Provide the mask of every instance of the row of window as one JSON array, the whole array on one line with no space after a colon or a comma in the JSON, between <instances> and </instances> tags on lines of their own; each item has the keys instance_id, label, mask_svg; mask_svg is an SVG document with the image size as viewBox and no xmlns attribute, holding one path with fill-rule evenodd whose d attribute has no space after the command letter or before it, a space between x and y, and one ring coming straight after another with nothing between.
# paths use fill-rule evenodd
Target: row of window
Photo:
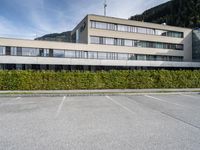
<instances>
[{"instance_id":1,"label":"row of window","mask_svg":"<svg viewBox=\"0 0 200 150\"><path fill-rule=\"evenodd\" d=\"M5 46L7 47L0 47L0 55L22 56L26 56L45 57L51 57L70 58L90 59L95 59L114 60L145 60L164 61L183 61L183 57L175 56L163 56L151 55L133 54L125 53L105 52L99 52L83 51L75 50L77 51L68 50L64 50L48 49L28 48L15 47L11 47Z\"/></svg>"},{"instance_id":2,"label":"row of window","mask_svg":"<svg viewBox=\"0 0 200 150\"><path fill-rule=\"evenodd\" d=\"M166 49L179 50L183 50L184 48L183 44L173 44L169 43L153 42L145 41L135 40L125 39L113 38L103 37L91 36L90 39L90 43L93 44L97 44L112 45L123 46L138 47L153 48Z\"/></svg>"},{"instance_id":3,"label":"row of window","mask_svg":"<svg viewBox=\"0 0 200 150\"><path fill-rule=\"evenodd\" d=\"M155 29L140 27L124 25L109 23L95 21L91 21L91 28L93 28L109 30L125 32L139 33L153 35L166 36L171 37L182 38L184 37L183 32L170 31Z\"/></svg>"}]
</instances>

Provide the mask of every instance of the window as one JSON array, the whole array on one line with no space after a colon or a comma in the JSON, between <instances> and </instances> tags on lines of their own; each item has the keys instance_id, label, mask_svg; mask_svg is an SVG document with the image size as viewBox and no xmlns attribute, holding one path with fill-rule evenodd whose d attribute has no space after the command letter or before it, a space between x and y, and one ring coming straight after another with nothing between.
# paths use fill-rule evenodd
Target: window
<instances>
[{"instance_id":1,"label":"window","mask_svg":"<svg viewBox=\"0 0 200 150\"><path fill-rule=\"evenodd\" d=\"M88 59L88 51L83 51L82 56L82 58L87 59Z\"/></svg>"},{"instance_id":2,"label":"window","mask_svg":"<svg viewBox=\"0 0 200 150\"><path fill-rule=\"evenodd\" d=\"M177 44L175 47L176 50L183 50L184 48L182 44Z\"/></svg>"},{"instance_id":3,"label":"window","mask_svg":"<svg viewBox=\"0 0 200 150\"><path fill-rule=\"evenodd\" d=\"M165 36L167 36L167 32L162 30L155 30L156 35Z\"/></svg>"},{"instance_id":4,"label":"window","mask_svg":"<svg viewBox=\"0 0 200 150\"><path fill-rule=\"evenodd\" d=\"M146 55L137 55L137 60L146 60Z\"/></svg>"},{"instance_id":5,"label":"window","mask_svg":"<svg viewBox=\"0 0 200 150\"><path fill-rule=\"evenodd\" d=\"M17 47L17 56L22 56L22 48L21 47Z\"/></svg>"},{"instance_id":6,"label":"window","mask_svg":"<svg viewBox=\"0 0 200 150\"><path fill-rule=\"evenodd\" d=\"M102 52L98 52L98 59L107 59L107 53Z\"/></svg>"},{"instance_id":7,"label":"window","mask_svg":"<svg viewBox=\"0 0 200 150\"><path fill-rule=\"evenodd\" d=\"M99 37L95 37L91 36L90 41L91 39L91 44L100 44L100 38Z\"/></svg>"},{"instance_id":8,"label":"window","mask_svg":"<svg viewBox=\"0 0 200 150\"><path fill-rule=\"evenodd\" d=\"M122 44L122 40L120 39L114 39L114 45L121 46Z\"/></svg>"},{"instance_id":9,"label":"window","mask_svg":"<svg viewBox=\"0 0 200 150\"><path fill-rule=\"evenodd\" d=\"M39 49L39 56L43 57L44 55L44 49Z\"/></svg>"},{"instance_id":10,"label":"window","mask_svg":"<svg viewBox=\"0 0 200 150\"><path fill-rule=\"evenodd\" d=\"M125 41L125 46L129 46L132 47L133 45L133 41L131 40L125 40L124 43Z\"/></svg>"},{"instance_id":11,"label":"window","mask_svg":"<svg viewBox=\"0 0 200 150\"><path fill-rule=\"evenodd\" d=\"M0 47L0 55L5 55L5 47Z\"/></svg>"},{"instance_id":12,"label":"window","mask_svg":"<svg viewBox=\"0 0 200 150\"><path fill-rule=\"evenodd\" d=\"M103 29L117 31L128 32L132 32L146 34L152 35L167 36L172 37L183 38L183 32L170 31L157 29L146 28L144 27L139 27L127 25L124 25L109 23L95 21L91 21L91 28L94 28Z\"/></svg>"},{"instance_id":13,"label":"window","mask_svg":"<svg viewBox=\"0 0 200 150\"><path fill-rule=\"evenodd\" d=\"M96 28L96 22L95 21L91 21L91 28Z\"/></svg>"},{"instance_id":14,"label":"window","mask_svg":"<svg viewBox=\"0 0 200 150\"><path fill-rule=\"evenodd\" d=\"M147 34L154 35L155 33L155 29L148 29L147 27L146 32Z\"/></svg>"},{"instance_id":15,"label":"window","mask_svg":"<svg viewBox=\"0 0 200 150\"><path fill-rule=\"evenodd\" d=\"M112 30L116 31L117 29L117 25L115 24L108 23L107 26L108 26L108 30Z\"/></svg>"},{"instance_id":16,"label":"window","mask_svg":"<svg viewBox=\"0 0 200 150\"><path fill-rule=\"evenodd\" d=\"M17 54L17 48L15 47L11 47L11 54L12 56L16 56Z\"/></svg>"},{"instance_id":17,"label":"window","mask_svg":"<svg viewBox=\"0 0 200 150\"><path fill-rule=\"evenodd\" d=\"M128 60L128 54L118 53L118 60Z\"/></svg>"},{"instance_id":18,"label":"window","mask_svg":"<svg viewBox=\"0 0 200 150\"><path fill-rule=\"evenodd\" d=\"M82 51L75 51L75 54L76 58L82 58Z\"/></svg>"},{"instance_id":19,"label":"window","mask_svg":"<svg viewBox=\"0 0 200 150\"><path fill-rule=\"evenodd\" d=\"M39 52L39 49L31 48L22 48L22 56L38 56Z\"/></svg>"},{"instance_id":20,"label":"window","mask_svg":"<svg viewBox=\"0 0 200 150\"><path fill-rule=\"evenodd\" d=\"M138 33L146 34L147 32L146 28L144 28L138 27Z\"/></svg>"},{"instance_id":21,"label":"window","mask_svg":"<svg viewBox=\"0 0 200 150\"><path fill-rule=\"evenodd\" d=\"M65 57L65 51L63 50L54 50L53 52L53 56L56 57L63 57L61 58Z\"/></svg>"},{"instance_id":22,"label":"window","mask_svg":"<svg viewBox=\"0 0 200 150\"><path fill-rule=\"evenodd\" d=\"M88 58L91 59L97 59L98 57L97 52L88 52Z\"/></svg>"},{"instance_id":23,"label":"window","mask_svg":"<svg viewBox=\"0 0 200 150\"><path fill-rule=\"evenodd\" d=\"M75 51L71 51L67 50L66 52L65 50L65 57L68 58L75 58Z\"/></svg>"},{"instance_id":24,"label":"window","mask_svg":"<svg viewBox=\"0 0 200 150\"><path fill-rule=\"evenodd\" d=\"M53 49L49 49L49 57L53 57L54 55L54 50Z\"/></svg>"},{"instance_id":25,"label":"window","mask_svg":"<svg viewBox=\"0 0 200 150\"><path fill-rule=\"evenodd\" d=\"M105 38L106 42L104 43L107 45L114 45L114 39L112 38Z\"/></svg>"},{"instance_id":26,"label":"window","mask_svg":"<svg viewBox=\"0 0 200 150\"><path fill-rule=\"evenodd\" d=\"M109 60L113 60L117 59L117 54L115 53L107 53L107 57L105 57Z\"/></svg>"},{"instance_id":27,"label":"window","mask_svg":"<svg viewBox=\"0 0 200 150\"><path fill-rule=\"evenodd\" d=\"M100 22L96 22L96 28L101 29L107 29L107 23Z\"/></svg>"},{"instance_id":28,"label":"window","mask_svg":"<svg viewBox=\"0 0 200 150\"><path fill-rule=\"evenodd\" d=\"M127 26L123 25L118 25L118 31L127 32L128 31Z\"/></svg>"},{"instance_id":29,"label":"window","mask_svg":"<svg viewBox=\"0 0 200 150\"><path fill-rule=\"evenodd\" d=\"M136 60L136 56L133 54L129 54L128 58L129 56L128 60Z\"/></svg>"},{"instance_id":30,"label":"window","mask_svg":"<svg viewBox=\"0 0 200 150\"><path fill-rule=\"evenodd\" d=\"M11 47L6 46L6 53L4 54L8 55L11 55Z\"/></svg>"}]
</instances>

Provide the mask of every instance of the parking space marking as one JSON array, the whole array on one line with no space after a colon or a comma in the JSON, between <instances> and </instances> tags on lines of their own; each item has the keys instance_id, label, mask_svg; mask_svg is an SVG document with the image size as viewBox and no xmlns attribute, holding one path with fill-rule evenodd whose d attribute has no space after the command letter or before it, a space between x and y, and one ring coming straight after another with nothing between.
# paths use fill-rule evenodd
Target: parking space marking
<instances>
[{"instance_id":1,"label":"parking space marking","mask_svg":"<svg viewBox=\"0 0 200 150\"><path fill-rule=\"evenodd\" d=\"M57 118L60 113L61 110L63 105L66 98L66 96L64 96L57 110L55 117Z\"/></svg>"},{"instance_id":2,"label":"parking space marking","mask_svg":"<svg viewBox=\"0 0 200 150\"><path fill-rule=\"evenodd\" d=\"M143 95L146 97L159 101L171 104L178 106L184 107L186 106L182 105L175 103L170 102L162 99L151 96L147 95Z\"/></svg>"},{"instance_id":3,"label":"parking space marking","mask_svg":"<svg viewBox=\"0 0 200 150\"><path fill-rule=\"evenodd\" d=\"M21 98L22 97L18 97L14 100L20 100Z\"/></svg>"},{"instance_id":4,"label":"parking space marking","mask_svg":"<svg viewBox=\"0 0 200 150\"><path fill-rule=\"evenodd\" d=\"M135 115L135 112L134 112L127 107L116 101L112 98L110 96L106 96L107 100L108 99L114 103L122 108L130 113Z\"/></svg>"}]
</instances>

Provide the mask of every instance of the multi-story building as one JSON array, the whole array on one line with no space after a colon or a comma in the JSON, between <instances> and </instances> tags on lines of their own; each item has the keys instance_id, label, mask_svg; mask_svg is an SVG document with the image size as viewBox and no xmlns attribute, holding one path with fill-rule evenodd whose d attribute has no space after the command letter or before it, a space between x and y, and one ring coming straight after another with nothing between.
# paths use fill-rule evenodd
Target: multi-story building
<instances>
[{"instance_id":1,"label":"multi-story building","mask_svg":"<svg viewBox=\"0 0 200 150\"><path fill-rule=\"evenodd\" d=\"M43 41L30 40L14 39L0 38L0 69L31 69L80 70L98 70L121 69L157 69L161 68L172 69L200 69L200 63L192 62L192 29L183 28L157 24L141 22L117 18L93 15L87 15L75 28L72 32L72 43Z\"/></svg>"}]
</instances>

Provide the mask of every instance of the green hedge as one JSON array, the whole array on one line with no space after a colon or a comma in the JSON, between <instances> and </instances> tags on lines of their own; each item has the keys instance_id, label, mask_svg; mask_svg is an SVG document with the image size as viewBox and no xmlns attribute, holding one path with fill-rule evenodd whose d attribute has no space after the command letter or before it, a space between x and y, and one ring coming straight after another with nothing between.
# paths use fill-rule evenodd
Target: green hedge
<instances>
[{"instance_id":1,"label":"green hedge","mask_svg":"<svg viewBox=\"0 0 200 150\"><path fill-rule=\"evenodd\" d=\"M0 90L62 90L85 89L129 89L164 88L200 88L200 71L168 71L164 70L152 71L140 71L111 71L105 72L107 71L97 72L68 72L62 71L64 72L42 71L0 71Z\"/></svg>"}]
</instances>

